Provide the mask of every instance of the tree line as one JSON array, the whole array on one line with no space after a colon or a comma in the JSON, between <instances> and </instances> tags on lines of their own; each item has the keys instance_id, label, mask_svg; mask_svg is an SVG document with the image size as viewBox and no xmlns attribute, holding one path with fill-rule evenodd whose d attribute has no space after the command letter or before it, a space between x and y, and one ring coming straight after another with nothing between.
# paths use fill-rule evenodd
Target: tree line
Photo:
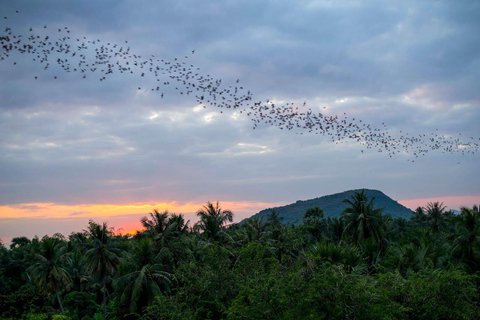
<instances>
[{"instance_id":1,"label":"tree line","mask_svg":"<svg viewBox=\"0 0 480 320\"><path fill-rule=\"evenodd\" d=\"M384 214L382 208L376 208L374 198L368 200L363 190L343 201L348 205L339 218L324 218L323 210L318 207L309 208L298 223L283 224L280 216L273 209L267 219L254 218L233 225L233 212L221 208L220 204L209 202L196 212L200 221L191 226L182 214L154 211L141 219L143 230L134 235L118 235L105 223L90 221L84 232L75 232L66 237L59 233L41 238L14 237L8 249L0 244L0 319L294 319L475 319L480 312L480 215L478 206L461 208L460 215L446 210L442 203L434 202L416 209L410 219L394 218Z\"/></svg>"}]
</instances>

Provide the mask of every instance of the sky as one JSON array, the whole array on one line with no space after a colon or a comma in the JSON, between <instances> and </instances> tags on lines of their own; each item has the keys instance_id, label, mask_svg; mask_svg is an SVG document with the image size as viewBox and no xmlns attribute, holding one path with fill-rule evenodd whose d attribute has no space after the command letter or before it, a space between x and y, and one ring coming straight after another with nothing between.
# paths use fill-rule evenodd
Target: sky
<instances>
[{"instance_id":1,"label":"sky","mask_svg":"<svg viewBox=\"0 0 480 320\"><path fill-rule=\"evenodd\" d=\"M185 214L192 224L196 221L195 212L208 201L219 201L222 207L233 211L237 222L263 209L358 188L377 189L412 209L432 201L441 201L451 210L480 203L479 152L451 153L433 150L417 158L410 152L399 152L391 157L351 139L337 144L326 136L280 129L265 123L253 129L251 118L237 110L200 105L194 96L180 93L171 86L152 91L156 84L153 76L115 72L102 82L97 74L84 78L77 72L64 72L52 56L48 70L30 55L16 52L0 62L0 238L6 243L16 236L34 237L60 232L66 235L86 228L89 219L104 222L125 233L141 228L139 219L155 209ZM254 101L274 101L278 104L290 103L330 116L347 115L382 130L386 126L393 137L408 133L412 136L440 134L452 139L479 142L480 132L480 3L476 1L239 1L141 1L0 0L0 35L4 35L6 26L25 37L33 33L56 40L67 35L85 42L97 40L130 48L130 54L188 63L200 74L222 80L222 86L240 86L251 92ZM100 46L89 43L91 55Z\"/></svg>"}]
</instances>

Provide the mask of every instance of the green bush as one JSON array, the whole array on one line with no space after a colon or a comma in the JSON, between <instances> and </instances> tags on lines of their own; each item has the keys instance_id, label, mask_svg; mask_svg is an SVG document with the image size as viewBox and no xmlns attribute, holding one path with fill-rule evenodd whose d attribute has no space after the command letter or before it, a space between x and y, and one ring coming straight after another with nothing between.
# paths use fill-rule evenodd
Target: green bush
<instances>
[{"instance_id":1,"label":"green bush","mask_svg":"<svg viewBox=\"0 0 480 320\"><path fill-rule=\"evenodd\" d=\"M184 302L179 301L173 297L168 297L161 295L163 296L157 296L151 306L146 308L144 318L154 320L186 320L195 319L195 318L192 312Z\"/></svg>"},{"instance_id":2,"label":"green bush","mask_svg":"<svg viewBox=\"0 0 480 320\"><path fill-rule=\"evenodd\" d=\"M75 315L77 319L82 319L86 316L93 316L99 308L98 304L94 300L91 294L85 293L87 292L82 292L72 291L65 296L63 303L66 310L68 310L69 314Z\"/></svg>"},{"instance_id":3,"label":"green bush","mask_svg":"<svg viewBox=\"0 0 480 320\"><path fill-rule=\"evenodd\" d=\"M23 319L28 320L45 320L49 318L48 314L40 313L29 312L23 316Z\"/></svg>"},{"instance_id":4,"label":"green bush","mask_svg":"<svg viewBox=\"0 0 480 320\"><path fill-rule=\"evenodd\" d=\"M52 318L52 320L71 320L73 319L69 317L64 315L53 315Z\"/></svg>"}]
</instances>

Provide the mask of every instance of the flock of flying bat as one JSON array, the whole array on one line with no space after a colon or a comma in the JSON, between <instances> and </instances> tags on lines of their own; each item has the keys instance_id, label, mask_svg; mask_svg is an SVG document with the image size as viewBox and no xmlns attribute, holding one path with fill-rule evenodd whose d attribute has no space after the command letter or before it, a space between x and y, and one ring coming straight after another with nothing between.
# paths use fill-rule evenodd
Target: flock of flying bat
<instances>
[{"instance_id":1,"label":"flock of flying bat","mask_svg":"<svg viewBox=\"0 0 480 320\"><path fill-rule=\"evenodd\" d=\"M78 73L84 80L94 74L100 82L117 73L152 78L154 82L147 90L158 93L160 98L164 97L164 88L173 87L182 95L193 95L199 104L220 109L234 109L246 115L253 123L253 130L261 124L275 126L282 130L290 130L297 134L312 133L327 136L336 144L348 141L357 141L365 148L387 153L390 157L400 153L409 153L416 157L423 156L432 150L439 150L445 153L476 153L479 149L480 138L469 137L466 141L436 132L428 134L412 135L406 133L396 137L390 134L384 122L382 129L375 128L359 119L349 118L345 113L341 116L328 116L306 108L306 102L299 108L292 103L278 104L271 100L254 102L252 93L241 86L237 78L235 85L223 86L221 80L201 73L200 69L188 62L188 56L170 61L159 59L152 55L146 58L132 52L127 42L120 44L74 36L67 27L51 29L46 25L34 28L30 27L26 34L17 34L9 26L4 29L4 35L0 34L0 61L7 61L18 58L19 54L28 55L46 70L56 64L67 73ZM36 74L35 81L41 77ZM15 66L18 61L12 61Z\"/></svg>"}]
</instances>

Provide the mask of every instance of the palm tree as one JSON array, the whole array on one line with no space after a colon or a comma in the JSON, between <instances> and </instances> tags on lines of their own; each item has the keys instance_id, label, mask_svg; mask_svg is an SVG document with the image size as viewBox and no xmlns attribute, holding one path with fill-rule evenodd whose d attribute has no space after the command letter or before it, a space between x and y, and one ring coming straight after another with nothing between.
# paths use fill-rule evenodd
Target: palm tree
<instances>
[{"instance_id":1,"label":"palm tree","mask_svg":"<svg viewBox=\"0 0 480 320\"><path fill-rule=\"evenodd\" d=\"M425 208L418 206L410 218L410 221L412 225L418 227L423 228L427 226L428 222L428 218L425 212Z\"/></svg>"},{"instance_id":2,"label":"palm tree","mask_svg":"<svg viewBox=\"0 0 480 320\"><path fill-rule=\"evenodd\" d=\"M422 270L440 268L445 267L448 262L448 254L447 243L444 241L436 241L432 231L427 229L413 229L409 237L411 241L397 247L392 248L388 253L387 265L388 265L393 269L397 269L404 277L410 272L418 272Z\"/></svg>"},{"instance_id":3,"label":"palm tree","mask_svg":"<svg viewBox=\"0 0 480 320\"><path fill-rule=\"evenodd\" d=\"M331 243L325 242L319 242L311 247L309 250L309 254L316 260L333 264L341 264L350 272L356 269L364 269L364 264L360 250L356 247L353 247L347 244L342 246Z\"/></svg>"},{"instance_id":4,"label":"palm tree","mask_svg":"<svg viewBox=\"0 0 480 320\"><path fill-rule=\"evenodd\" d=\"M442 204L444 203L434 202L429 202L425 208L426 214L429 218L430 221L431 219L432 229L435 232L439 232L440 228L444 226L444 212L446 208L447 207Z\"/></svg>"},{"instance_id":5,"label":"palm tree","mask_svg":"<svg viewBox=\"0 0 480 320\"><path fill-rule=\"evenodd\" d=\"M303 218L303 222L314 239L318 242L320 239L323 232L326 228L326 222L323 218L324 216L324 212L322 208L316 207L308 208L305 213Z\"/></svg>"},{"instance_id":6,"label":"palm tree","mask_svg":"<svg viewBox=\"0 0 480 320\"><path fill-rule=\"evenodd\" d=\"M254 241L258 241L267 234L267 225L263 218L252 218L248 220L247 220L243 226L241 232L244 237L246 243L248 243Z\"/></svg>"},{"instance_id":7,"label":"palm tree","mask_svg":"<svg viewBox=\"0 0 480 320\"><path fill-rule=\"evenodd\" d=\"M385 254L385 250L382 246L378 246L372 239L368 239L362 242L359 246L363 256L363 259L366 264L368 273L376 273L378 270Z\"/></svg>"},{"instance_id":8,"label":"palm tree","mask_svg":"<svg viewBox=\"0 0 480 320\"><path fill-rule=\"evenodd\" d=\"M182 214L172 214L168 219L165 227L162 233L158 234L154 239L159 240L159 244L164 247L169 245L170 241L179 237L184 234L188 231L189 227L188 228L189 221L185 222L185 220Z\"/></svg>"},{"instance_id":9,"label":"palm tree","mask_svg":"<svg viewBox=\"0 0 480 320\"><path fill-rule=\"evenodd\" d=\"M176 236L178 236L186 233L189 229L189 224L190 220L189 220L185 222L184 216L181 214L171 214L171 215L168 220L168 224L167 229L169 229L169 232L172 233Z\"/></svg>"},{"instance_id":10,"label":"palm tree","mask_svg":"<svg viewBox=\"0 0 480 320\"><path fill-rule=\"evenodd\" d=\"M371 238L377 244L380 240L384 232L384 222L382 218L382 213L385 208L378 208L374 209L374 196L369 202L363 189L361 192L355 192L355 193L351 200L346 198L343 202L349 205L342 213L341 216L345 221L346 223L344 235L346 231L351 237L354 243L358 244L362 240Z\"/></svg>"},{"instance_id":11,"label":"palm tree","mask_svg":"<svg viewBox=\"0 0 480 320\"><path fill-rule=\"evenodd\" d=\"M164 232L167 227L168 217L168 210L166 210L162 213L161 214L158 210L154 209L154 213L150 213L150 219L146 217L141 218L141 222L143 226L148 234L154 237L160 235Z\"/></svg>"},{"instance_id":12,"label":"palm tree","mask_svg":"<svg viewBox=\"0 0 480 320\"><path fill-rule=\"evenodd\" d=\"M72 283L72 289L80 292L84 288L84 284L86 284L90 278L86 273L86 265L83 256L82 252L77 248L73 248L71 252L66 255L65 267L70 275Z\"/></svg>"},{"instance_id":13,"label":"palm tree","mask_svg":"<svg viewBox=\"0 0 480 320\"><path fill-rule=\"evenodd\" d=\"M197 211L197 216L200 217L200 221L195 225L195 229L202 231L205 236L209 239L218 240L223 233L222 231L226 226L228 222L233 222L233 213L229 210L223 210L219 205L218 201L215 206L210 202L207 202L207 204L203 206L203 208Z\"/></svg>"},{"instance_id":14,"label":"palm tree","mask_svg":"<svg viewBox=\"0 0 480 320\"><path fill-rule=\"evenodd\" d=\"M54 238L43 238L39 245L39 252L34 256L37 262L28 269L32 280L38 285L47 289L51 294L55 294L63 316L65 313L60 296L60 291L69 287L71 283L71 277L63 266L63 259L65 255L66 249L61 240Z\"/></svg>"},{"instance_id":15,"label":"palm tree","mask_svg":"<svg viewBox=\"0 0 480 320\"><path fill-rule=\"evenodd\" d=\"M396 218L392 220L388 228L388 238L392 240L397 241L404 238L406 236L407 232L409 229L409 223L407 219L399 217L401 218Z\"/></svg>"},{"instance_id":16,"label":"palm tree","mask_svg":"<svg viewBox=\"0 0 480 320\"><path fill-rule=\"evenodd\" d=\"M107 283L107 276L113 273L120 262L120 259L118 255L119 250L113 246L110 240L112 233L108 228L105 221L102 226L90 220L88 230L85 230L91 239L90 248L85 254L86 261L88 262L87 272L100 278L103 290L103 312L102 316L104 320L106 319L106 313L107 291L106 287Z\"/></svg>"},{"instance_id":17,"label":"palm tree","mask_svg":"<svg viewBox=\"0 0 480 320\"><path fill-rule=\"evenodd\" d=\"M337 244L341 244L342 243L343 235L345 228L345 222L344 220L337 217L330 218L330 216L327 220L327 224L328 232L330 240Z\"/></svg>"},{"instance_id":18,"label":"palm tree","mask_svg":"<svg viewBox=\"0 0 480 320\"><path fill-rule=\"evenodd\" d=\"M453 250L455 255L469 267L470 271L474 272L480 269L480 217L479 206L475 205L471 208L461 207L461 216L459 233L455 238Z\"/></svg>"},{"instance_id":19,"label":"palm tree","mask_svg":"<svg viewBox=\"0 0 480 320\"><path fill-rule=\"evenodd\" d=\"M281 216L274 210L272 210L268 216L267 218L267 222L273 230L274 229L281 229L283 225L282 226L283 217L279 217Z\"/></svg>"},{"instance_id":20,"label":"palm tree","mask_svg":"<svg viewBox=\"0 0 480 320\"><path fill-rule=\"evenodd\" d=\"M183 250L184 259L188 262L189 261L199 262L205 251L209 247L213 245L212 243L201 239L198 234L194 233L190 233L180 238L180 245L182 246Z\"/></svg>"},{"instance_id":21,"label":"palm tree","mask_svg":"<svg viewBox=\"0 0 480 320\"><path fill-rule=\"evenodd\" d=\"M281 240L282 239L283 233L285 227L283 223L281 222L285 219L279 215L276 210L272 210L268 216L267 219L267 226L269 233L270 238L275 242L277 242Z\"/></svg>"},{"instance_id":22,"label":"palm tree","mask_svg":"<svg viewBox=\"0 0 480 320\"><path fill-rule=\"evenodd\" d=\"M173 274L166 272L161 260L162 251L157 255L154 254L154 247L151 239L147 238L139 240L133 244L132 250L133 254L129 255L125 262L125 267L126 273L114 281L114 284L119 293L121 303L129 303L129 309L131 313L136 313L151 302L155 296L159 295L163 292L169 293L172 284Z\"/></svg>"},{"instance_id":23,"label":"palm tree","mask_svg":"<svg viewBox=\"0 0 480 320\"><path fill-rule=\"evenodd\" d=\"M324 216L324 210L319 207L314 207L307 209L303 217L304 223L310 219L319 220L323 218Z\"/></svg>"}]
</instances>

